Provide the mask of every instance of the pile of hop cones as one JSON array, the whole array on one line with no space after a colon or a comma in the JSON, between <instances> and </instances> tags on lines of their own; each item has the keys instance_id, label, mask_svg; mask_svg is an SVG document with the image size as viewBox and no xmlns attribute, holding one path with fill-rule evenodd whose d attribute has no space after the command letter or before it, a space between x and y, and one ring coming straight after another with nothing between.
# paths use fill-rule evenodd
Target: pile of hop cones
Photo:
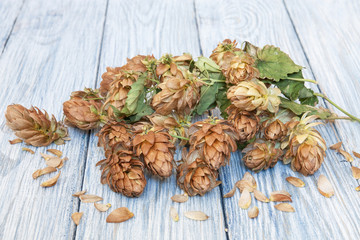
<instances>
[{"instance_id":1,"label":"pile of hop cones","mask_svg":"<svg viewBox=\"0 0 360 240\"><path fill-rule=\"evenodd\" d=\"M306 175L313 174L320 168L325 156L326 143L314 126L322 123L313 120L337 119L336 115L324 109L314 107L318 102L318 97L326 97L306 87L305 82L317 83L313 80L304 79L302 75L302 67L294 63L289 56L276 47L267 45L261 49L247 42L240 49L236 42L226 39L215 48L209 58L199 57L196 61L189 53L178 56L167 54L158 59L153 56L145 56L139 55L127 60L123 67L108 67L102 78L100 88L73 92L69 100L63 103L65 118L65 124L85 130L100 128L98 146L105 150L105 159L98 162L102 172L101 182L108 185L114 191L129 197L136 197L141 195L146 185L145 170L163 179L171 176L176 169L177 175L177 184L190 196L203 195L221 183L217 180L219 168L229 163L231 153L240 148L244 151L243 158L244 165L255 172L274 167L279 160L290 164L292 169ZM65 126L37 108L27 109L20 105L9 105L6 114L7 123L17 136L33 146L45 146L54 141L60 144L69 137ZM217 107L223 119L211 116L204 120L192 123L192 118L197 115L201 115ZM175 147L182 148L182 161L174 161ZM360 121L341 109L352 120Z\"/></svg>"}]
</instances>

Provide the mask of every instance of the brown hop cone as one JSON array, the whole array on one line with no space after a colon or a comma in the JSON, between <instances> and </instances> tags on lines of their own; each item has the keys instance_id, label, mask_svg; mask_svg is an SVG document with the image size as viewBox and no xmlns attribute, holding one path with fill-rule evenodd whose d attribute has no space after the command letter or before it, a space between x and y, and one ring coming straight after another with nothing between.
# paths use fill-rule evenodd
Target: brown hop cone
<instances>
[{"instance_id":1,"label":"brown hop cone","mask_svg":"<svg viewBox=\"0 0 360 240\"><path fill-rule=\"evenodd\" d=\"M200 96L200 87L202 84L194 79L194 80L173 77L169 77L157 86L162 90L154 96L152 102L152 106L158 114L165 115L169 115L174 111L179 114L184 115L189 115L199 100Z\"/></svg>"},{"instance_id":2,"label":"brown hop cone","mask_svg":"<svg viewBox=\"0 0 360 240\"><path fill-rule=\"evenodd\" d=\"M326 146L325 140L323 139L318 131L313 128L315 126L321 124L320 122L310 123L318 117L316 116L311 116L307 117L305 113L299 121L294 120L288 123L287 126L289 129L289 138L288 142L289 144L289 148L285 155L284 160L285 164L291 162L291 168L295 171L299 172L306 176L314 174L320 167L323 161L324 161Z\"/></svg>"},{"instance_id":3,"label":"brown hop cone","mask_svg":"<svg viewBox=\"0 0 360 240\"><path fill-rule=\"evenodd\" d=\"M158 65L156 69L156 75L160 77L160 81L163 82L167 77L171 77L180 78L180 79L185 78L185 75L187 75L183 73L186 72L189 68L190 63L192 60L192 56L189 54L184 54L180 56L173 56L169 54L166 54L161 57L158 62Z\"/></svg>"},{"instance_id":4,"label":"brown hop cone","mask_svg":"<svg viewBox=\"0 0 360 240\"><path fill-rule=\"evenodd\" d=\"M109 92L108 93L105 103L104 102L105 109L110 120L111 119L116 119L115 116L113 108L110 106L112 106L121 111L125 104L126 103L127 95L131 88L131 85L137 80L139 76L137 73L127 72L123 72L121 76L117 79L111 83Z\"/></svg>"},{"instance_id":5,"label":"brown hop cone","mask_svg":"<svg viewBox=\"0 0 360 240\"><path fill-rule=\"evenodd\" d=\"M148 67L149 68L151 64L155 63L155 57L151 56L138 55L130 59L127 59L127 64L121 67L114 67L116 68L108 67L105 69L107 70L102 76L102 80L100 84L100 95L106 97L108 93L110 90L112 83L119 79L123 77L124 73L125 72L129 72L133 73L137 72L140 73L148 71ZM148 80L146 84L146 86L150 87L152 85L152 81ZM152 76L150 72L148 78L150 79Z\"/></svg>"},{"instance_id":6,"label":"brown hop cone","mask_svg":"<svg viewBox=\"0 0 360 240\"><path fill-rule=\"evenodd\" d=\"M225 70L223 70L224 76L226 76L226 83L229 84L236 85L242 81L250 80L254 78L258 78L260 75L258 70L254 67L253 66L255 62L255 61L248 53L244 53L239 56L235 56L232 60L229 67Z\"/></svg>"},{"instance_id":7,"label":"brown hop cone","mask_svg":"<svg viewBox=\"0 0 360 240\"><path fill-rule=\"evenodd\" d=\"M207 163L203 160L199 158L193 159L187 157L184 162L178 166L177 171L177 182L178 186L186 192L190 196L194 196L198 194L202 196L206 193L210 191L222 182L216 181L218 175L218 171L211 169Z\"/></svg>"},{"instance_id":8,"label":"brown hop cone","mask_svg":"<svg viewBox=\"0 0 360 240\"><path fill-rule=\"evenodd\" d=\"M189 142L191 147L189 154L192 159L196 158L200 158L204 160L208 164L211 169L218 170L221 166L225 166L229 161L231 153L232 152L236 151L237 147L236 142L238 136L235 129L229 121L223 120L211 119L207 119L195 123L190 126L189 131L190 138Z\"/></svg>"},{"instance_id":9,"label":"brown hop cone","mask_svg":"<svg viewBox=\"0 0 360 240\"><path fill-rule=\"evenodd\" d=\"M245 142L253 138L259 129L259 123L260 119L259 118L254 112L242 111L233 105L230 105L227 109L228 117L228 121L230 121L236 129L239 136L239 141L241 142Z\"/></svg>"},{"instance_id":10,"label":"brown hop cone","mask_svg":"<svg viewBox=\"0 0 360 240\"><path fill-rule=\"evenodd\" d=\"M136 135L133 139L133 145L136 155L140 157L144 162L147 168L151 173L160 177L167 177L171 176L173 167L175 146L171 141L171 137L168 132L164 128L158 127L153 128L151 125L141 123L134 126L135 131Z\"/></svg>"},{"instance_id":11,"label":"brown hop cone","mask_svg":"<svg viewBox=\"0 0 360 240\"><path fill-rule=\"evenodd\" d=\"M234 105L241 110L247 111L251 111L255 110L262 111L267 110L273 113L278 111L281 102L279 96L282 92L277 88L267 88L264 83L256 79L252 79L251 81L241 81L238 85L230 87L227 92L227 97L231 102Z\"/></svg>"},{"instance_id":12,"label":"brown hop cone","mask_svg":"<svg viewBox=\"0 0 360 240\"><path fill-rule=\"evenodd\" d=\"M175 136L173 135L178 136L178 138L174 137L173 136L172 141L174 144L178 144L182 146L186 145L188 142L188 137L189 139L188 133L188 129L190 125L190 120L189 118L185 118L176 114L164 116L159 114L154 113L148 117L151 122L154 126L166 128L168 130L169 134Z\"/></svg>"},{"instance_id":13,"label":"brown hop cone","mask_svg":"<svg viewBox=\"0 0 360 240\"><path fill-rule=\"evenodd\" d=\"M265 170L271 167L271 168L275 166L278 160L278 159L282 154L282 150L275 148L275 144L271 142L267 142L259 141L252 144L250 144L242 151L246 153L242 160L244 161L245 166L256 172L263 170Z\"/></svg>"},{"instance_id":14,"label":"brown hop cone","mask_svg":"<svg viewBox=\"0 0 360 240\"><path fill-rule=\"evenodd\" d=\"M236 53L242 53L242 49L237 48L237 43L234 39L233 43L230 39L226 39L221 43L219 43L217 47L213 50L211 55L210 56L211 59L218 65L219 65L222 70L225 71L230 67L232 61L236 56L235 52Z\"/></svg>"},{"instance_id":15,"label":"brown hop cone","mask_svg":"<svg viewBox=\"0 0 360 240\"><path fill-rule=\"evenodd\" d=\"M68 130L61 122L57 122L54 116L51 117L51 119L46 111L42 112L41 110L36 107L32 107L28 109L19 104L8 105L5 115L6 119L6 123L15 133L15 135L24 140L24 142L33 146L46 146L53 142L57 144L64 144L64 138L68 137Z\"/></svg>"},{"instance_id":16,"label":"brown hop cone","mask_svg":"<svg viewBox=\"0 0 360 240\"><path fill-rule=\"evenodd\" d=\"M268 140L279 141L286 137L287 133L287 128L283 122L278 119L276 119L273 121L267 120L262 123L262 127L264 130L264 138Z\"/></svg>"},{"instance_id":17,"label":"brown hop cone","mask_svg":"<svg viewBox=\"0 0 360 240\"><path fill-rule=\"evenodd\" d=\"M131 150L132 148L132 139L133 135L131 131L131 127L129 125L124 122L118 122L112 121L114 122L109 122L105 125L102 128L97 134L99 138L98 142L98 146L102 147L106 150L104 151L111 150L115 147L118 149L127 150Z\"/></svg>"},{"instance_id":18,"label":"brown hop cone","mask_svg":"<svg viewBox=\"0 0 360 240\"><path fill-rule=\"evenodd\" d=\"M102 169L101 180L101 184L108 184L111 189L115 192L119 192L126 196L131 197L136 197L141 195L146 185L146 181L144 173L144 166L142 162L137 158L133 156L133 152L124 150L114 150L111 154L107 154L107 158L98 162L97 165Z\"/></svg>"},{"instance_id":19,"label":"brown hop cone","mask_svg":"<svg viewBox=\"0 0 360 240\"><path fill-rule=\"evenodd\" d=\"M76 91L71 94L70 100L63 103L63 107L64 115L66 116L65 121L67 125L76 127L85 130L93 129L98 127L101 123L101 113L102 101L97 90L93 90L87 87L84 91Z\"/></svg>"}]
</instances>

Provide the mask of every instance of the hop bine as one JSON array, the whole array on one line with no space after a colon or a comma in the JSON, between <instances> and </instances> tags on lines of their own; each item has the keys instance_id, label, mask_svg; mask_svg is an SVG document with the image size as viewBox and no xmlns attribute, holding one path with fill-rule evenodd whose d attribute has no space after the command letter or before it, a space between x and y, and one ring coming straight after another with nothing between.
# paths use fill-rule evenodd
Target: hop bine
<instances>
[{"instance_id":1,"label":"hop bine","mask_svg":"<svg viewBox=\"0 0 360 240\"><path fill-rule=\"evenodd\" d=\"M126 196L131 197L137 197L141 195L146 185L146 180L144 174L144 166L142 162L136 157L134 155L132 151L122 150L114 147L111 154L107 154L107 158L98 162L96 166L100 166L102 171L101 176L101 184L108 184L111 189L115 192L119 192Z\"/></svg>"},{"instance_id":2,"label":"hop bine","mask_svg":"<svg viewBox=\"0 0 360 240\"><path fill-rule=\"evenodd\" d=\"M190 196L194 196L198 194L202 196L206 193L210 191L222 182L216 180L218 175L218 171L210 168L208 164L203 160L199 158L193 158L194 155L187 154L186 152L183 152L183 156L184 162L178 166L177 171L177 182L178 186L186 192Z\"/></svg>"},{"instance_id":3,"label":"hop bine","mask_svg":"<svg viewBox=\"0 0 360 240\"><path fill-rule=\"evenodd\" d=\"M99 95L98 90L94 90L87 88L83 91L76 91L71 94L70 100L63 103L63 107L64 115L66 116L65 121L67 125L79 128L85 130L93 129L99 127L101 123L104 119L102 115L101 110L103 104L102 99Z\"/></svg>"},{"instance_id":4,"label":"hop bine","mask_svg":"<svg viewBox=\"0 0 360 240\"><path fill-rule=\"evenodd\" d=\"M167 131L167 130L161 127L154 127L150 124L142 122L134 125L134 130L135 136L133 139L133 143L134 151L139 158L144 161L146 168L153 174L160 177L168 177L172 175L172 171L173 167L175 146L172 142L172 138Z\"/></svg>"},{"instance_id":5,"label":"hop bine","mask_svg":"<svg viewBox=\"0 0 360 240\"><path fill-rule=\"evenodd\" d=\"M288 149L284 157L284 163L291 163L291 168L295 171L299 172L306 176L314 174L320 167L324 160L326 147L325 140L321 136L319 132L312 127L323 123L318 122L310 123L318 117L316 116L308 116L305 113L300 120L293 120L286 124L289 130L288 136L288 140L283 143L283 147L286 147L288 144Z\"/></svg>"},{"instance_id":6,"label":"hop bine","mask_svg":"<svg viewBox=\"0 0 360 240\"><path fill-rule=\"evenodd\" d=\"M33 146L47 146L53 142L57 144L64 144L64 140L68 137L68 130L61 122L57 122L54 116L51 117L51 119L46 111L42 112L41 110L36 107L32 107L28 109L18 104L8 105L5 115L6 119L6 123L15 133L15 135L24 140L24 142Z\"/></svg>"},{"instance_id":7,"label":"hop bine","mask_svg":"<svg viewBox=\"0 0 360 240\"><path fill-rule=\"evenodd\" d=\"M214 170L218 170L221 166L225 166L229 161L230 157L230 153L236 151L237 148L236 141L238 138L236 131L233 126L229 122L225 120L211 119L206 120L197 122L191 125L189 129L189 135L191 136L189 141L190 145L189 158L199 158L203 160L210 168Z\"/></svg>"},{"instance_id":8,"label":"hop bine","mask_svg":"<svg viewBox=\"0 0 360 240\"><path fill-rule=\"evenodd\" d=\"M253 171L257 172L263 170L274 167L276 164L279 158L282 154L282 150L275 148L275 144L272 142L265 142L261 140L257 140L257 141L253 143L248 145L243 151L245 154L244 158L243 156L243 161L246 167L247 167Z\"/></svg>"}]
</instances>

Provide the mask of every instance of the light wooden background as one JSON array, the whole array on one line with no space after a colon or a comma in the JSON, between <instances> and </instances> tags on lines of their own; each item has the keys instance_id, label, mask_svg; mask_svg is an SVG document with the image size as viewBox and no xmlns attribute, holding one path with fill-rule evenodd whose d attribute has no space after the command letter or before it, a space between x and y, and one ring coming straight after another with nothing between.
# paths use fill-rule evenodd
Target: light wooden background
<instances>
[{"instance_id":1,"label":"light wooden background","mask_svg":"<svg viewBox=\"0 0 360 240\"><path fill-rule=\"evenodd\" d=\"M187 51L196 56L203 55L208 56L217 43L226 38L236 39L240 42L247 40L256 45L274 44L289 54L297 63L306 67L305 77L316 79L319 83L314 89L325 94L355 115L360 116L359 100L360 92L360 1L354 0L343 1L333 0L312 1L308 0L273 0L269 1L251 0L212 1L206 0L149 1L83 0L0 0L0 132L0 239L360 239L360 194L353 189L360 184L351 177L351 165L333 151L329 150L324 164L314 176L304 177L291 171L289 167L279 164L274 168L255 175L260 190L267 194L274 190L287 190L292 194L296 213L282 213L273 208L274 203L252 202L260 208L259 217L252 220L236 205L240 195L238 191L233 198L223 199L222 195L230 190L235 182L247 171L241 161L241 155L238 151L232 155L231 164L221 170L220 180L224 183L204 197L194 197L184 204L172 203L170 196L183 192L175 185L175 176L163 181L148 176L148 184L143 195L135 199L129 199L113 192L99 183L100 171L95 165L104 156L93 133L70 129L72 141L62 146L50 145L61 150L70 159L65 165L57 185L48 189L41 188L38 184L47 177L34 181L31 176L34 170L44 167L43 161L39 156L39 152L45 152L47 148L33 148L35 155L21 151L22 144L11 146L7 141L16 137L5 125L4 112L8 104L19 103L28 107L34 105L44 109L62 119L62 102L66 100L72 91L90 87L98 87L106 66L122 66L127 58L140 54L153 54L158 58L164 53L180 54ZM318 128L329 146L342 140L346 151L360 151L360 124L341 121ZM111 209L126 206L135 214L135 218L120 224L105 224L107 213L100 213L91 204L81 203L70 194L83 189L104 197L104 202L114 205ZM318 193L316 181L320 173L329 178L335 189L335 196L328 200ZM211 217L203 223L185 219L183 212L199 209ZM297 176L305 181L306 187L302 189L295 188L285 181L286 176ZM70 217L72 212L84 211L80 226L76 227ZM179 211L181 221L174 223L169 216L169 209L172 205ZM351 164L359 165L359 158ZM322 102L322 106L332 108Z\"/></svg>"}]
</instances>

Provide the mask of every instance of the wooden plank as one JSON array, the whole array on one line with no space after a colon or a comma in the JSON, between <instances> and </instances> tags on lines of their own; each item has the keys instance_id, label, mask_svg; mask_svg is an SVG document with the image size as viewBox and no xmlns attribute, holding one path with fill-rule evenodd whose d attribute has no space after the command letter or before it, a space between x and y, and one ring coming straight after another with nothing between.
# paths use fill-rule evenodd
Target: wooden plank
<instances>
[{"instance_id":1,"label":"wooden plank","mask_svg":"<svg viewBox=\"0 0 360 240\"><path fill-rule=\"evenodd\" d=\"M3 51L6 44L13 30L15 23L24 3L24 0L2 0L0 3L0 23L1 21L0 28L0 56Z\"/></svg>"},{"instance_id":2,"label":"wooden plank","mask_svg":"<svg viewBox=\"0 0 360 240\"><path fill-rule=\"evenodd\" d=\"M71 92L89 86L94 86L104 19L106 2L98 0L90 0L85 5L81 2L68 0L56 1L36 0L38 1L27 1L24 6L25 11L18 17L13 33L0 60L0 71L2 90L0 94L1 135L0 140L1 147L0 160L0 187L1 197L0 239L73 239L75 228L70 218L72 213L78 210L79 201L71 196L82 184L84 164L86 158L88 137L86 132L70 129L71 142L61 146L52 145L39 148L29 147L35 151L35 155L20 151L24 144L10 145L7 141L16 137L5 125L4 113L7 105L13 103L19 103L28 107L32 104L45 109L60 119L62 115L62 102L68 99ZM35 170L46 166L38 153L45 152L47 148L56 148L62 150L69 159L61 170L61 176L58 182L54 187L46 189L40 187L40 183L50 176L44 176L37 180L33 180L31 175Z\"/></svg>"},{"instance_id":3,"label":"wooden plank","mask_svg":"<svg viewBox=\"0 0 360 240\"><path fill-rule=\"evenodd\" d=\"M358 57L360 53L360 34L358 30L360 26L360 1L327 1L322 4L318 2L306 1L285 1L290 15L306 54L311 64L312 69L322 91L337 104L344 107L347 111L360 118L360 109L358 105L360 88L360 67ZM360 152L360 124L346 121L335 121L336 130L344 142L344 146L349 152L354 151ZM329 104L339 115L344 115ZM358 166L358 160L353 163ZM321 12L316 10L322 8Z\"/></svg>"},{"instance_id":4,"label":"wooden plank","mask_svg":"<svg viewBox=\"0 0 360 240\"><path fill-rule=\"evenodd\" d=\"M133 219L120 224L108 224L104 221L109 213L99 213L91 204L81 204L80 211L84 211L83 222L77 227L76 238L81 239L99 238L104 239L114 238L139 239L143 238L152 239L196 239L200 238L205 239L227 239L224 229L223 214L219 189L215 189L205 197L192 197L188 202L180 204L171 202L170 197L182 192L176 185L175 175L162 181L154 177L147 175L147 186L143 194L138 198L128 198L113 192L105 185L100 185L100 169L94 165L104 157L102 150L97 147L97 138L93 134L90 141L88 158L86 168L83 188L88 190L88 192L102 196L105 203L109 202L113 205L109 211L125 206L129 208L135 215ZM120 66L125 63L127 57L132 57L138 54L153 54L158 57L167 52L177 55L187 51L196 56L200 55L193 2L187 1L156 1L152 2L138 1L127 2L111 1L109 3L100 67L100 74L105 71L105 66ZM192 221L184 217L184 211L201 210L211 217L205 222ZM179 222L174 222L170 219L169 210L172 205L178 210L180 217ZM181 158L177 154L176 159Z\"/></svg>"},{"instance_id":5,"label":"wooden plank","mask_svg":"<svg viewBox=\"0 0 360 240\"><path fill-rule=\"evenodd\" d=\"M274 203L261 203L257 201L251 205L259 206L260 212L258 219L250 220L245 210L240 210L237 204L240 194L238 193L232 198L224 200L226 218L229 230L229 239L258 239L262 238L273 239L284 238L289 239L342 238L355 239L359 238L359 222L357 221L359 214L358 194L353 190L357 183L351 176L350 164L341 162L342 157L328 149L326 159L322 167L314 176L304 177L297 173L292 172L290 168L279 163L274 169L263 171L255 175L260 190L268 195L274 190L287 190L293 197L293 204L297 213L282 213L274 209ZM247 40L258 46L262 46L266 44L274 44L286 52L298 63L306 67L305 74L306 78L313 78L312 73L282 1L223 1L213 2L198 0L195 5L198 19L201 44L205 57L209 55L216 44L226 38L236 39L241 42ZM230 166L224 168L221 172L223 193L228 192L237 180L241 179L246 169L241 160L241 155L238 151L233 156ZM316 184L319 173L327 176L334 186L336 193L332 199L326 199L317 191ZM330 125L318 127L318 129L327 142L328 146L337 142L337 137ZM303 189L298 189L288 184L284 179L288 176L296 176L302 178L307 186ZM309 15L309 21L303 25L304 31L302 35L312 35L306 31L306 26L311 26ZM298 11L299 21L301 21L302 11ZM332 58L327 58L326 64L332 61ZM334 36L328 38L329 41L334 41ZM356 128L355 124L351 123L351 127ZM307 46L313 42L307 42ZM355 134L360 132L356 129Z\"/></svg>"}]
</instances>

